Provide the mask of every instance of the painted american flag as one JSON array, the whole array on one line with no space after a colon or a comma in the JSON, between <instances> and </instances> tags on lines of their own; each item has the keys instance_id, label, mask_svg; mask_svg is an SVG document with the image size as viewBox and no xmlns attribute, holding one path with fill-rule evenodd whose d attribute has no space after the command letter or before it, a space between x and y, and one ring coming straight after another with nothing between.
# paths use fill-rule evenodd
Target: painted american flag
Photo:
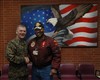
<instances>
[{"instance_id":1,"label":"painted american flag","mask_svg":"<svg viewBox=\"0 0 100 80\"><path fill-rule=\"evenodd\" d=\"M84 14L86 15L82 16L82 18L76 20L75 24L72 25L67 27L69 30L73 32L73 38L70 40L66 39L66 40L67 41L63 42L69 46L73 46L71 47L76 46L97 46L97 12L98 14L97 8L97 4L93 4L93 7L89 10L90 11ZM51 7L49 6L42 6L44 7L33 8L35 7L27 8L22 8L21 19L21 24L22 22L25 26L26 24L27 30L27 32L26 39L29 40L35 36L34 33L33 27L35 22L42 22L44 24L45 30L45 34L49 36L52 36L55 30L55 27L52 25L48 23L47 24L47 20L54 17L53 12L52 14ZM69 14L74 8L78 6L77 4L61 4L63 5L59 5L60 12L62 17L63 17Z\"/></svg>"},{"instance_id":2,"label":"painted american flag","mask_svg":"<svg viewBox=\"0 0 100 80\"><path fill-rule=\"evenodd\" d=\"M98 14L97 8L97 4L93 4L93 7L88 11L90 12L88 12L83 16L81 17L83 18L81 18L77 20L76 20L75 24L72 25L67 28L73 32L73 34L74 34L72 39L70 40L65 41L66 44L68 44L68 46L97 46L97 12ZM61 14L62 18L63 17L69 14L74 8L78 6L79 5L73 4L68 4L66 5L61 5L59 6Z\"/></svg>"},{"instance_id":3,"label":"painted american flag","mask_svg":"<svg viewBox=\"0 0 100 80\"><path fill-rule=\"evenodd\" d=\"M34 32L34 25L36 22L40 22L44 25L45 33L46 34L49 36L52 36L53 32L54 32L55 28L52 24L48 23L47 24L47 20L53 17L54 17L54 16L51 10L51 6L38 6L40 7L36 6L27 6L23 7L22 5L21 16L21 23L25 25L27 29L26 39L29 40L30 40L30 39L35 37Z\"/></svg>"}]
</instances>

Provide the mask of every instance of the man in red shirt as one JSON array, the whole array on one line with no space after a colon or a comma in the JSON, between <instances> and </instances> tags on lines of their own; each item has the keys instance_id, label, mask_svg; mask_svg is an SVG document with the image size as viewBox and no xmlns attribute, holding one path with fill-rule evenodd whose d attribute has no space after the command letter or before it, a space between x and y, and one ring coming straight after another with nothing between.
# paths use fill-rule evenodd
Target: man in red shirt
<instances>
[{"instance_id":1,"label":"man in red shirt","mask_svg":"<svg viewBox=\"0 0 100 80\"><path fill-rule=\"evenodd\" d=\"M57 74L57 70L59 69L61 60L61 50L59 46L58 45L57 41L52 38L45 35L44 32L44 27L42 23L38 22L37 22L34 27L34 29L36 37L30 40L28 45L28 49L30 57L30 59L32 63L32 80L53 80L53 77L51 77L55 74Z\"/></svg>"}]
</instances>

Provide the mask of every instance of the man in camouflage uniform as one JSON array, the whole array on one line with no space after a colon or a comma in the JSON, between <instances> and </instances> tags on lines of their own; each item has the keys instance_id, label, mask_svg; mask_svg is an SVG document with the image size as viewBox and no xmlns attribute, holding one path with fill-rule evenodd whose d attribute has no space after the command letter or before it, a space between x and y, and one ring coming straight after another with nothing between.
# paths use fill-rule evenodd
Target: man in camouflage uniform
<instances>
[{"instance_id":1,"label":"man in camouflage uniform","mask_svg":"<svg viewBox=\"0 0 100 80\"><path fill-rule=\"evenodd\" d=\"M6 51L6 57L9 62L9 70L8 74L9 80L28 80L28 72L27 63L29 63L29 59L27 55L27 45L25 41L24 42L24 38L26 34L26 27L23 25L18 25L16 32L16 38L10 41L7 46Z\"/></svg>"}]
</instances>

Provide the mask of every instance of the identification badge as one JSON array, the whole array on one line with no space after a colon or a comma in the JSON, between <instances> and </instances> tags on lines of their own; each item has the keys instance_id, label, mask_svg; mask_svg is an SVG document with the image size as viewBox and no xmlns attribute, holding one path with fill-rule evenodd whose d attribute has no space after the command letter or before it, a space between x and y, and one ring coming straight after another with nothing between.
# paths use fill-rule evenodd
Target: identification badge
<instances>
[{"instance_id":1,"label":"identification badge","mask_svg":"<svg viewBox=\"0 0 100 80\"><path fill-rule=\"evenodd\" d=\"M34 50L33 53L33 55L38 55L38 51Z\"/></svg>"}]
</instances>

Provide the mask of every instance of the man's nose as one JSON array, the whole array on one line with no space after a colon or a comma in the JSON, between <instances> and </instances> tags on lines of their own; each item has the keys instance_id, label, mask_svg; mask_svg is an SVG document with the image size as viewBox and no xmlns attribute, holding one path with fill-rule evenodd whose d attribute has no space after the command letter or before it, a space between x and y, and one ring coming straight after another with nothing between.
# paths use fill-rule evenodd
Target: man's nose
<instances>
[{"instance_id":1,"label":"man's nose","mask_svg":"<svg viewBox=\"0 0 100 80\"><path fill-rule=\"evenodd\" d=\"M24 31L22 31L22 33L27 33Z\"/></svg>"}]
</instances>

